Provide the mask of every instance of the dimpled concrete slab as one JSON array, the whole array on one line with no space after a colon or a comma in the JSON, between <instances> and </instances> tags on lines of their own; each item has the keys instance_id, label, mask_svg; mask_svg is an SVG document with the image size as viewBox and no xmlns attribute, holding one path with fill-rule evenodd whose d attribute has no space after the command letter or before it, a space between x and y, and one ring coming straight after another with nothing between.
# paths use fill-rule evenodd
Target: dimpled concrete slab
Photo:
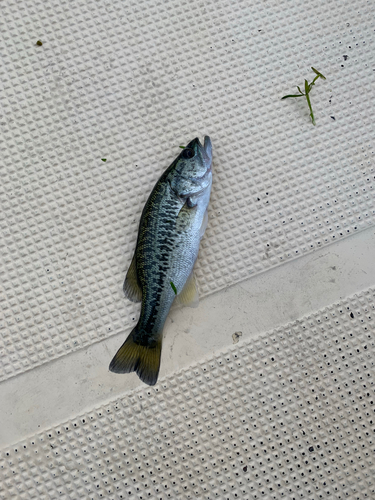
<instances>
[{"instance_id":1,"label":"dimpled concrete slab","mask_svg":"<svg viewBox=\"0 0 375 500\"><path fill-rule=\"evenodd\" d=\"M197 135L210 134L214 145L214 183L208 225L196 271L201 296L208 294L374 224L374 99L370 98L375 62L372 6L364 1L329 4L322 2L266 2L258 6L243 2L138 2L108 2L8 1L2 4L1 52L3 61L0 122L3 140L1 167L1 333L1 375L2 380L131 327L139 307L124 300L121 286L133 252L141 209L156 179L179 152L179 146ZM317 82L311 94L317 126L311 125L306 102L279 99L313 76L312 64L328 78Z\"/></svg>"},{"instance_id":2,"label":"dimpled concrete slab","mask_svg":"<svg viewBox=\"0 0 375 500\"><path fill-rule=\"evenodd\" d=\"M315 260L326 261L336 247L362 236L367 245L374 238L375 210L374 125L375 26L372 3L364 0L330 2L293 0L259 2L219 0L124 1L2 0L0 22L0 136L2 148L0 163L0 394L15 406L0 405L2 422L15 422L7 440L7 426L1 425L1 498L326 498L374 498L373 433L374 278L372 261L356 239L356 277L349 256L321 270ZM166 328L182 334L165 340L164 359L169 360L167 374L155 388L136 388L132 378L111 378L106 371L113 354L137 320L140 306L125 300L121 287L134 249L141 210L156 180L190 139L210 134L214 149L214 181L207 228L196 267L200 296L205 297L195 315L202 319L198 338L198 325L181 323L188 313L171 314ZM274 276L285 266L284 280L262 288L273 328L247 324L255 314L245 303L258 293L254 278ZM312 65L328 78L317 81L310 95L317 125L312 126L305 98L280 100L314 77ZM33 384L48 366L61 381L45 392L46 408L41 409L42 385ZM75 400L81 389L91 396L60 416L48 403ZM225 319L207 304L224 309L224 301L232 309ZM297 283L305 300L292 300L292 283ZM64 385L63 372L80 386ZM297 263L307 258L304 279ZM88 378L90 364L96 365L95 380ZM313 300L315 294L326 298L325 307ZM211 326L220 319L220 340ZM302 293L303 279L313 287ZM233 326L241 314L241 332ZM184 362L194 357L194 367Z\"/></svg>"},{"instance_id":3,"label":"dimpled concrete slab","mask_svg":"<svg viewBox=\"0 0 375 500\"><path fill-rule=\"evenodd\" d=\"M325 498L364 500L375 496L374 428L375 390L375 338L374 333L375 289L370 289L289 324L262 335L255 341L240 343L160 382L155 388L143 388L4 449L0 463L0 498L40 499L55 498L69 499L74 498L236 499Z\"/></svg>"}]
</instances>

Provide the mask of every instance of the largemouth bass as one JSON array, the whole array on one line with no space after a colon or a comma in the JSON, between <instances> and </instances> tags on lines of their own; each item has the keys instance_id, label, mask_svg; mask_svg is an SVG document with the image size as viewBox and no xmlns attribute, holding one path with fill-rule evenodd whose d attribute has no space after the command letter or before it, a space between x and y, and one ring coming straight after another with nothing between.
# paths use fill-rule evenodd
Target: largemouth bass
<instances>
[{"instance_id":1,"label":"largemouth bass","mask_svg":"<svg viewBox=\"0 0 375 500\"><path fill-rule=\"evenodd\" d=\"M147 384L154 385L157 381L160 365L163 327L172 304L176 297L180 303L195 305L198 299L193 272L193 267L198 255L200 240L204 233L207 225L207 212L212 182L212 149L210 137L206 136L203 147L197 137L191 141L158 180L145 205L140 221L136 248L124 282L124 292L127 298L135 302L142 302L139 321L111 361L109 368L114 373L127 373L135 371L141 380Z\"/></svg>"}]
</instances>

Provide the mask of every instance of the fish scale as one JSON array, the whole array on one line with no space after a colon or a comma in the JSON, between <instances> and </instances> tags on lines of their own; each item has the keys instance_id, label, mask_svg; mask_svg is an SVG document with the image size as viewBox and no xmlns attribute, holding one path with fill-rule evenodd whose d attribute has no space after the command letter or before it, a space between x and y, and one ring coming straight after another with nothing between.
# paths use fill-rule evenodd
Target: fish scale
<instances>
[{"instance_id":1,"label":"fish scale","mask_svg":"<svg viewBox=\"0 0 375 500\"><path fill-rule=\"evenodd\" d=\"M179 245L180 235L174 229L175 224L173 222L177 217L184 203L171 196L169 184L164 182L157 185L145 206L142 216L142 221L135 254L138 279L142 290L142 308L139 323L148 334L159 334L160 327L165 321L164 316L168 315L168 311L163 315L157 314L163 292L164 290L164 300L172 305L175 295L171 286L165 288L165 281L167 277L167 272L171 270L172 249L176 252ZM175 252L174 256L178 258Z\"/></svg>"},{"instance_id":2,"label":"fish scale","mask_svg":"<svg viewBox=\"0 0 375 500\"><path fill-rule=\"evenodd\" d=\"M159 371L163 328L171 306L176 297L176 291L181 302L189 302L189 298L197 296L194 281L191 277L194 264L198 255L200 239L205 230L207 206L209 202L212 180L211 162L212 150L210 139L206 136L203 147L197 138L191 141L159 179L149 197L142 212L135 252L124 283L125 294L130 300L142 302L139 321L111 362L109 370L119 373L128 373L134 370L145 383L152 385L156 383Z\"/></svg>"}]
</instances>

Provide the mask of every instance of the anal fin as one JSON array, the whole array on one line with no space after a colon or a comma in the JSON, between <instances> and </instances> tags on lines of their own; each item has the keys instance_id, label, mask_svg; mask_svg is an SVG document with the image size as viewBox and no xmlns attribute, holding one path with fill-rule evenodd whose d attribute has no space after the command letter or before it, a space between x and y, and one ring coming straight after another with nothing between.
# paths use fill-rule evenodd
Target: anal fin
<instances>
[{"instance_id":1,"label":"anal fin","mask_svg":"<svg viewBox=\"0 0 375 500\"><path fill-rule=\"evenodd\" d=\"M199 303L199 296L193 271L192 271L181 292L177 295L176 300L177 303L185 306L192 307L198 307Z\"/></svg>"}]
</instances>

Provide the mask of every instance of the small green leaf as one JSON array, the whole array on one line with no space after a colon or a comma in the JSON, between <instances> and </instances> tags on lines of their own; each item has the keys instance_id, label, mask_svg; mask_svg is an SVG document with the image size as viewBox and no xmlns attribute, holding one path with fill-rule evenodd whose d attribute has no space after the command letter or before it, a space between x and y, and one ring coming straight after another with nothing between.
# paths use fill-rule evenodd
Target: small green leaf
<instances>
[{"instance_id":1,"label":"small green leaf","mask_svg":"<svg viewBox=\"0 0 375 500\"><path fill-rule=\"evenodd\" d=\"M102 158L102 161L105 162L108 160L106 158Z\"/></svg>"},{"instance_id":2,"label":"small green leaf","mask_svg":"<svg viewBox=\"0 0 375 500\"><path fill-rule=\"evenodd\" d=\"M186 147L181 145L179 146L181 149L185 149Z\"/></svg>"},{"instance_id":3,"label":"small green leaf","mask_svg":"<svg viewBox=\"0 0 375 500\"><path fill-rule=\"evenodd\" d=\"M303 94L298 94L296 95L287 95L281 98L281 100L288 98L290 98L301 97L305 95Z\"/></svg>"},{"instance_id":4,"label":"small green leaf","mask_svg":"<svg viewBox=\"0 0 375 500\"><path fill-rule=\"evenodd\" d=\"M309 94L310 90L311 90L309 84L307 80L305 78L304 85L305 91L305 95Z\"/></svg>"},{"instance_id":5,"label":"small green leaf","mask_svg":"<svg viewBox=\"0 0 375 500\"><path fill-rule=\"evenodd\" d=\"M37 46L42 46L43 44L41 40L38 40L36 43Z\"/></svg>"},{"instance_id":6,"label":"small green leaf","mask_svg":"<svg viewBox=\"0 0 375 500\"><path fill-rule=\"evenodd\" d=\"M171 281L170 280L170 284L175 294L176 296L177 294L177 290L173 282Z\"/></svg>"},{"instance_id":7,"label":"small green leaf","mask_svg":"<svg viewBox=\"0 0 375 500\"><path fill-rule=\"evenodd\" d=\"M315 73L317 76L323 78L325 81L326 79L327 78L323 75L317 70L313 67L310 68L315 72Z\"/></svg>"}]
</instances>

